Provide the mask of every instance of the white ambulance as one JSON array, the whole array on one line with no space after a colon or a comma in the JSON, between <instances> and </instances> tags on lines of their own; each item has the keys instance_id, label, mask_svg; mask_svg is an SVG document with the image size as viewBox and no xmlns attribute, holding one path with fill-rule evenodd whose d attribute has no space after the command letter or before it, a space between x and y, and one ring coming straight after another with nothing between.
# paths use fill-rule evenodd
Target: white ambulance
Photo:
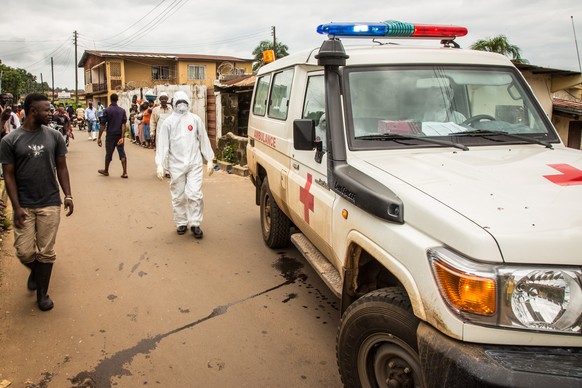
<instances>
[{"instance_id":1,"label":"white ambulance","mask_svg":"<svg viewBox=\"0 0 582 388\"><path fill-rule=\"evenodd\" d=\"M255 187L264 241L271 248L294 244L341 300L341 320L337 340L337 359L342 380L346 387L582 387L582 152L566 148L520 73L507 58L496 54L460 49L453 39L468 33L464 27L416 25L389 21L381 23L332 23L317 28L329 37L320 48L288 56L262 67L257 75L249 122L248 164ZM436 38L431 47L390 43L391 38ZM355 46L342 44L350 36L367 37Z\"/></svg>"}]
</instances>

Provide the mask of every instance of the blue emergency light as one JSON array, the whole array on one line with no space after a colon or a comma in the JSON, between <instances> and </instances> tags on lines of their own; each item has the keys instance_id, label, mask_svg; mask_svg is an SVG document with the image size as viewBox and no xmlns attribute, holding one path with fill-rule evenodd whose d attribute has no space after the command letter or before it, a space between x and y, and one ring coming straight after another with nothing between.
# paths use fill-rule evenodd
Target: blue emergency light
<instances>
[{"instance_id":1,"label":"blue emergency light","mask_svg":"<svg viewBox=\"0 0 582 388\"><path fill-rule=\"evenodd\" d=\"M317 28L318 33L336 37L365 37L380 38L384 37L401 38L428 38L451 39L467 35L467 28L458 26L415 24L396 21L385 21L377 23L344 23L338 22L319 25Z\"/></svg>"}]
</instances>

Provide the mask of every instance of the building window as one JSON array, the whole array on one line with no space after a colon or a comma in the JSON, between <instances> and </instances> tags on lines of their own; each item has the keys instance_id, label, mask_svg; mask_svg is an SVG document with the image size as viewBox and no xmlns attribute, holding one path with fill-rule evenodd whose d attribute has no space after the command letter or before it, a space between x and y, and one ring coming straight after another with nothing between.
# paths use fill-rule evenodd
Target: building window
<instances>
[{"instance_id":1,"label":"building window","mask_svg":"<svg viewBox=\"0 0 582 388\"><path fill-rule=\"evenodd\" d=\"M170 70L169 66L152 66L152 80L169 80L170 78Z\"/></svg>"},{"instance_id":2,"label":"building window","mask_svg":"<svg viewBox=\"0 0 582 388\"><path fill-rule=\"evenodd\" d=\"M121 77L121 63L119 62L110 62L110 73L111 77Z\"/></svg>"},{"instance_id":3,"label":"building window","mask_svg":"<svg viewBox=\"0 0 582 388\"><path fill-rule=\"evenodd\" d=\"M206 80L206 67L204 66L192 65L188 65L188 79L189 81L194 80Z\"/></svg>"}]
</instances>

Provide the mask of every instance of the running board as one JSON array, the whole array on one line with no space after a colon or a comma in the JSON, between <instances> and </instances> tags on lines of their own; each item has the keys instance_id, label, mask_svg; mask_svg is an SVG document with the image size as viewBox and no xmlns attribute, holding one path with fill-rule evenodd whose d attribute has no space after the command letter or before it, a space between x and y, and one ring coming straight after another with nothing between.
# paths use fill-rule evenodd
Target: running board
<instances>
[{"instance_id":1,"label":"running board","mask_svg":"<svg viewBox=\"0 0 582 388\"><path fill-rule=\"evenodd\" d=\"M342 283L340 274L338 271L302 233L295 233L291 235L291 241L300 252L307 260L313 268L320 276L327 285L339 299L341 297Z\"/></svg>"}]
</instances>

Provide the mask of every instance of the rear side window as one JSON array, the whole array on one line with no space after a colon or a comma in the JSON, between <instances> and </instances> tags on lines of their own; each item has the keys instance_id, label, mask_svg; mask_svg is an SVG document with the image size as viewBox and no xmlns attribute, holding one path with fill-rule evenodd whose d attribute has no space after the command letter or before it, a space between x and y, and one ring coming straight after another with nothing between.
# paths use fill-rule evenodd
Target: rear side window
<instances>
[{"instance_id":1,"label":"rear side window","mask_svg":"<svg viewBox=\"0 0 582 388\"><path fill-rule=\"evenodd\" d=\"M314 122L316 130L316 141L322 141L323 149L324 151L326 148L326 129L325 106L324 77L323 74L320 75L309 76L307 83L306 93L304 103L302 117L304 119L312 119Z\"/></svg>"},{"instance_id":2,"label":"rear side window","mask_svg":"<svg viewBox=\"0 0 582 388\"><path fill-rule=\"evenodd\" d=\"M286 120L287 117L289 104L289 99L291 92L291 87L293 79L294 69L287 69L274 75L272 88L269 102L268 115L271 118Z\"/></svg>"},{"instance_id":3,"label":"rear side window","mask_svg":"<svg viewBox=\"0 0 582 388\"><path fill-rule=\"evenodd\" d=\"M253 103L253 114L256 115L264 116L266 111L268 93L270 82L270 75L264 75L258 79L256 87L255 99Z\"/></svg>"}]
</instances>

